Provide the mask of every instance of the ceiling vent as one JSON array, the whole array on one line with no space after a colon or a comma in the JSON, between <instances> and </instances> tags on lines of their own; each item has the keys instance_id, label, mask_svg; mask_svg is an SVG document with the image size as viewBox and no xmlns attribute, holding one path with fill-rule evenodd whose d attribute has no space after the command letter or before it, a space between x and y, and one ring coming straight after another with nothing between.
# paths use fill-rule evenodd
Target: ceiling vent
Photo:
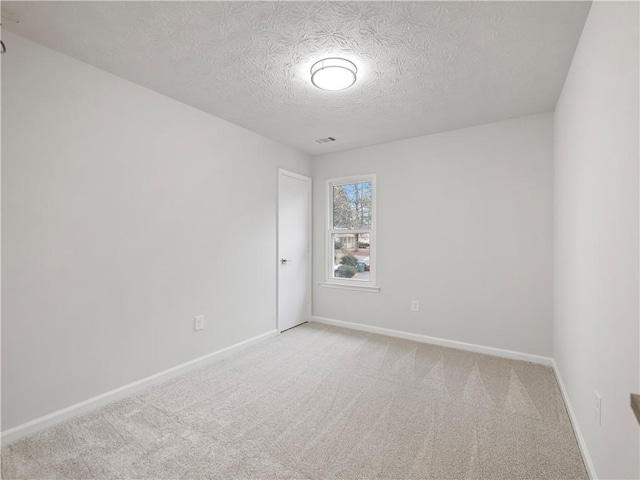
<instances>
[{"instance_id":1,"label":"ceiling vent","mask_svg":"<svg viewBox=\"0 0 640 480\"><path fill-rule=\"evenodd\" d=\"M314 141L319 144L321 144L336 141L336 139L332 137L327 137L323 138L317 139Z\"/></svg>"}]
</instances>

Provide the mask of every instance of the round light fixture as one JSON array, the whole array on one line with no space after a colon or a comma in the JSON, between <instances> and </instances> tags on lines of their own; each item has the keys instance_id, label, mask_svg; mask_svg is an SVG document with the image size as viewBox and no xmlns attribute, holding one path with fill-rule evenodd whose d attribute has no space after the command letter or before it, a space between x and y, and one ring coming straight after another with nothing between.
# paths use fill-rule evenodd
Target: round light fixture
<instances>
[{"instance_id":1,"label":"round light fixture","mask_svg":"<svg viewBox=\"0 0 640 480\"><path fill-rule=\"evenodd\" d=\"M311 69L311 81L313 85L321 89L333 91L346 89L352 86L356 82L357 67L350 61L340 58L327 58L314 63Z\"/></svg>"}]
</instances>

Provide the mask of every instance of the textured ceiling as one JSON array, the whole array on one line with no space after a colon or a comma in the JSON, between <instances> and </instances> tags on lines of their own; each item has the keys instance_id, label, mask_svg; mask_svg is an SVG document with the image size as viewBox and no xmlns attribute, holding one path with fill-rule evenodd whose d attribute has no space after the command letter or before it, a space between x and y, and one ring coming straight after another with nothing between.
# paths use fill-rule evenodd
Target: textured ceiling
<instances>
[{"instance_id":1,"label":"textured ceiling","mask_svg":"<svg viewBox=\"0 0 640 480\"><path fill-rule=\"evenodd\" d=\"M317 154L486 123L554 109L589 8L589 2L131 2L2 2L3 16L20 20L20 24L5 20L3 28L244 127L312 154ZM327 56L341 56L356 63L360 72L355 86L342 92L328 92L313 87L308 76L312 63ZM314 139L333 136L337 142L317 144Z\"/></svg>"}]
</instances>

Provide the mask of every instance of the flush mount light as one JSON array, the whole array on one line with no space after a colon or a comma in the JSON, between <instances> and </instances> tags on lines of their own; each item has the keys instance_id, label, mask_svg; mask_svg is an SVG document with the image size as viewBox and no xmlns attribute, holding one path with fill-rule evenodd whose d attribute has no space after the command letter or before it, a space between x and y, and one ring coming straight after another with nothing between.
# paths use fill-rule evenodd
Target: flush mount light
<instances>
[{"instance_id":1,"label":"flush mount light","mask_svg":"<svg viewBox=\"0 0 640 480\"><path fill-rule=\"evenodd\" d=\"M333 91L346 89L353 85L356 80L357 67L350 61L340 58L327 58L314 63L311 69L311 81L313 85L321 89Z\"/></svg>"}]
</instances>

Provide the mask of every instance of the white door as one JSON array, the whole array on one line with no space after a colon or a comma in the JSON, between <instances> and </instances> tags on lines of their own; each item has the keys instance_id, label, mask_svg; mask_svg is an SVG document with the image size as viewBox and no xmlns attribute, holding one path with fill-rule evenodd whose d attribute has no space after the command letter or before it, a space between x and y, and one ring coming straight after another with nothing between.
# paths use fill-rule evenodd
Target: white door
<instances>
[{"instance_id":1,"label":"white door","mask_svg":"<svg viewBox=\"0 0 640 480\"><path fill-rule=\"evenodd\" d=\"M311 179L307 177L283 170L279 170L278 197L278 328L280 332L308 321L311 313L311 299L310 290L311 282L310 259L311 248L310 225Z\"/></svg>"}]
</instances>

